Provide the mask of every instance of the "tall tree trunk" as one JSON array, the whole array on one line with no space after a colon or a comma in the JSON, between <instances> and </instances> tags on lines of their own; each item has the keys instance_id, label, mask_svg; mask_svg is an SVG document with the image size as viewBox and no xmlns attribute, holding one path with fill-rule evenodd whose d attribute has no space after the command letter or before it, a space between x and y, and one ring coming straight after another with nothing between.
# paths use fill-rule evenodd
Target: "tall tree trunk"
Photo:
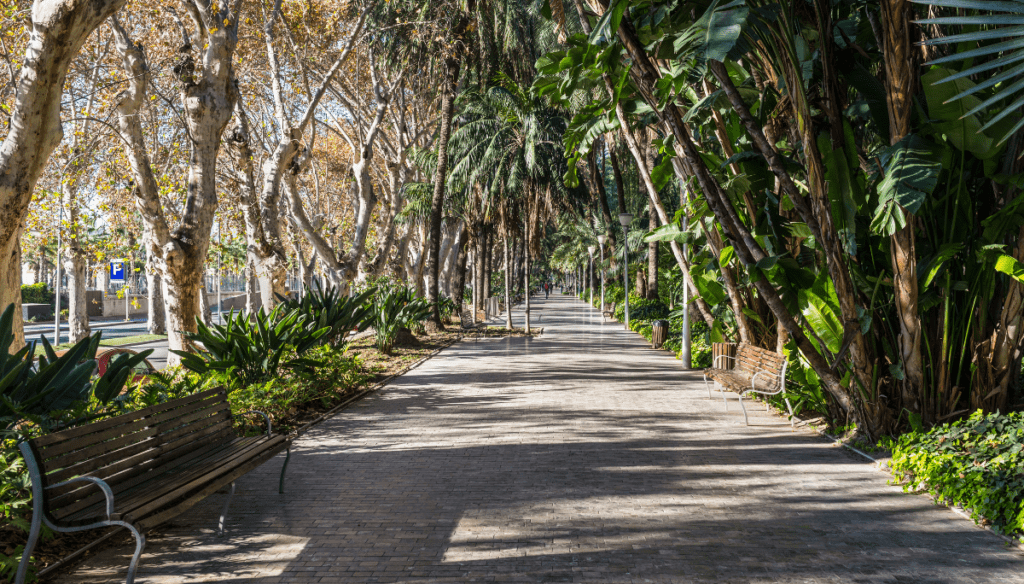
<instances>
[{"instance_id":1,"label":"tall tree trunk","mask_svg":"<svg viewBox=\"0 0 1024 584\"><path fill-rule=\"evenodd\" d=\"M429 230L430 234L425 268L427 277L427 301L433 303L432 314L427 326L437 330L445 330L440 317L438 302L439 250L443 212L443 206L449 158L448 145L452 131L453 114L461 59L448 57L444 63L445 67L438 143L438 157L433 184L433 193L431 201Z\"/></svg>"},{"instance_id":2,"label":"tall tree trunk","mask_svg":"<svg viewBox=\"0 0 1024 584\"><path fill-rule=\"evenodd\" d=\"M467 266L471 244L468 229L460 243L460 251L454 278L452 294L452 299L460 313L464 306Z\"/></svg>"},{"instance_id":3,"label":"tall tree trunk","mask_svg":"<svg viewBox=\"0 0 1024 584\"><path fill-rule=\"evenodd\" d=\"M476 248L474 252L474 262L473 266L474 274L474 291L475 303L478 308L482 306L485 297L484 290L485 256L486 258L485 247L486 238L482 226L477 229L478 236L476 242Z\"/></svg>"},{"instance_id":4,"label":"tall tree trunk","mask_svg":"<svg viewBox=\"0 0 1024 584\"><path fill-rule=\"evenodd\" d=\"M531 293L529 280L530 276L530 211L530 204L528 200L524 233L524 256L523 260L524 284L524 326L526 334L531 334L530 305L530 297Z\"/></svg>"},{"instance_id":5,"label":"tall tree trunk","mask_svg":"<svg viewBox=\"0 0 1024 584\"><path fill-rule=\"evenodd\" d=\"M484 247L485 258L484 263L484 276L482 288L483 290L483 301L492 297L493 252L494 244L494 233L493 227L485 232L484 239L485 242Z\"/></svg>"},{"instance_id":6,"label":"tall tree trunk","mask_svg":"<svg viewBox=\"0 0 1024 584\"><path fill-rule=\"evenodd\" d=\"M614 227L617 223L617 217L613 219L607 198L607 194L604 182L603 168L599 168L597 164L596 146L591 148L586 161L586 166L584 174L585 180L598 204L601 213L604 233L614 248L616 240Z\"/></svg>"},{"instance_id":7,"label":"tall tree trunk","mask_svg":"<svg viewBox=\"0 0 1024 584\"><path fill-rule=\"evenodd\" d=\"M150 334L166 334L166 319L164 298L162 292L161 275L154 259L149 245L147 243L147 263L146 270L148 305L147 329ZM147 236L143 239L148 241Z\"/></svg>"},{"instance_id":8,"label":"tall tree trunk","mask_svg":"<svg viewBox=\"0 0 1024 584\"><path fill-rule=\"evenodd\" d=\"M616 147L615 141L606 138L606 142L608 146L609 158L612 166L618 205L618 214L627 213L624 190L624 182L621 169L617 155L615 151Z\"/></svg>"},{"instance_id":9,"label":"tall tree trunk","mask_svg":"<svg viewBox=\"0 0 1024 584\"><path fill-rule=\"evenodd\" d=\"M503 240L504 262L505 297L506 313L506 328L513 331L511 295L510 289L511 285L511 269L509 245L509 237L507 229L505 235L502 239Z\"/></svg>"},{"instance_id":10,"label":"tall tree trunk","mask_svg":"<svg viewBox=\"0 0 1024 584\"><path fill-rule=\"evenodd\" d=\"M68 67L92 31L124 4L124 0L58 0L33 4L30 14L32 27L18 79L7 135L0 150L0 301L0 311L10 304L15 304L13 324L14 339L9 350L18 351L25 344L21 308L21 261L20 238L36 183L46 166L50 155L62 139L61 102Z\"/></svg>"},{"instance_id":11,"label":"tall tree trunk","mask_svg":"<svg viewBox=\"0 0 1024 584\"><path fill-rule=\"evenodd\" d=\"M255 261L252 257L248 257L244 271L245 285L244 283L245 305L245 310L246 314L251 316L257 312L260 306L258 299L257 282L255 265Z\"/></svg>"},{"instance_id":12,"label":"tall tree trunk","mask_svg":"<svg viewBox=\"0 0 1024 584\"><path fill-rule=\"evenodd\" d=\"M87 263L80 239L80 231L83 227L78 220L80 215L74 190L77 186L73 185L62 185L62 205L66 208L67 223L69 227L66 240L67 244L64 270L68 279L68 319L69 341L74 344L91 335L86 297L87 279Z\"/></svg>"},{"instance_id":13,"label":"tall tree trunk","mask_svg":"<svg viewBox=\"0 0 1024 584\"><path fill-rule=\"evenodd\" d=\"M22 314L21 287L21 257L20 228L5 242L0 242L0 262L2 262L0 276L0 299L3 303L0 310L5 309L8 304L14 304L14 337L10 346L5 348L0 346L0 350L7 350L13 353L25 346L24 329L21 322ZM5 298L3 293L8 291L17 291L17 294L7 294Z\"/></svg>"},{"instance_id":14,"label":"tall tree trunk","mask_svg":"<svg viewBox=\"0 0 1024 584\"><path fill-rule=\"evenodd\" d=\"M157 238L162 262L167 313L169 355L168 364L177 365L181 358L172 351L188 350L183 333L196 331L196 319L200 316L200 295L213 222L218 200L216 174L218 152L222 134L232 116L238 96L233 64L239 17L233 10L238 4L223 5L191 6L189 13L199 33L202 62L197 68L193 55L193 47L185 26L179 22L183 44L179 52L179 58L173 69L178 81L191 146L186 185L186 198L180 222L172 233L169 229L153 179L137 113L144 96L148 68L140 46L134 44L114 19L112 23L130 81L128 89L119 96L118 117L127 140L126 152L139 183L136 193L138 205L144 220ZM209 22L226 24L211 28L204 24Z\"/></svg>"},{"instance_id":15,"label":"tall tree trunk","mask_svg":"<svg viewBox=\"0 0 1024 584\"><path fill-rule=\"evenodd\" d=\"M653 241L649 243L648 253L647 294L647 299L659 300L658 279L658 266L659 242ZM652 231L658 227L658 218L653 202L649 210L649 231Z\"/></svg>"},{"instance_id":16,"label":"tall tree trunk","mask_svg":"<svg viewBox=\"0 0 1024 584\"><path fill-rule=\"evenodd\" d=\"M914 413L921 413L921 392L925 389L922 355L922 327L919 313L917 263L915 244L915 217L905 209L901 209L906 217L906 225L891 236L890 245L896 313L900 324L899 349L905 376L901 386L903 407ZM882 0L880 4L882 21L887 88L887 100L890 122L890 143L895 144L909 134L915 82L915 67L910 30L912 19L909 0Z\"/></svg>"}]
</instances>

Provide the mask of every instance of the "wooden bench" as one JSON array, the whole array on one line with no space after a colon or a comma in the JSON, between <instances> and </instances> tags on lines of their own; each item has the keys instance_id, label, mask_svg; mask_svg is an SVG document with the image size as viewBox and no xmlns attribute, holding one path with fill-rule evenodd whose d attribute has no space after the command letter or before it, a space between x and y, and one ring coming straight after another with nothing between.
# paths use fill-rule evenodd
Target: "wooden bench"
<instances>
[{"instance_id":1,"label":"wooden bench","mask_svg":"<svg viewBox=\"0 0 1024 584\"><path fill-rule=\"evenodd\" d=\"M615 313L616 303L612 302L606 310L602 311L602 317L613 318Z\"/></svg>"},{"instance_id":2,"label":"wooden bench","mask_svg":"<svg viewBox=\"0 0 1024 584\"><path fill-rule=\"evenodd\" d=\"M236 479L256 468L283 450L289 451L281 470L279 489L282 493L284 477L290 455L290 439L283 435L273 436L269 418L260 412L266 421L266 432L254 437L236 437L225 389L214 389L104 420L45 435L19 445L31 477L33 496L33 513L31 529L17 573L16 584L24 583L30 558L42 524L57 532L74 532L109 526L120 526L131 530L137 545L128 570L127 583L132 584L148 530L176 516L230 484L230 490L218 525L221 534Z\"/></svg>"},{"instance_id":3,"label":"wooden bench","mask_svg":"<svg viewBox=\"0 0 1024 584\"><path fill-rule=\"evenodd\" d=\"M795 425L791 405L785 393L785 374L788 363L784 356L746 343L739 343L734 357L727 354L716 355L711 368L704 369L704 379L710 398L712 397L710 379L723 388L721 392L728 411L728 402L725 395L726 391L737 393L744 415L745 423L749 424L746 410L743 401L743 396L749 394L776 395L781 393L789 410L791 425Z\"/></svg>"}]
</instances>

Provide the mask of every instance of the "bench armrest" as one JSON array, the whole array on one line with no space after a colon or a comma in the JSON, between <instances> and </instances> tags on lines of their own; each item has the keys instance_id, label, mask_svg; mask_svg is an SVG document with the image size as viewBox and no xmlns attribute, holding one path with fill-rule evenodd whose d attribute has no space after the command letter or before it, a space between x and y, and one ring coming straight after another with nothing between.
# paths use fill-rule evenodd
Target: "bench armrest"
<instances>
[{"instance_id":1,"label":"bench armrest","mask_svg":"<svg viewBox=\"0 0 1024 584\"><path fill-rule=\"evenodd\" d=\"M104 480L97 477L85 476L81 476L56 484L45 487L49 489L65 486L77 482L91 482L97 485L103 491L106 501L106 508L107 520L109 521L114 512L114 495L111 488Z\"/></svg>"},{"instance_id":2,"label":"bench armrest","mask_svg":"<svg viewBox=\"0 0 1024 584\"><path fill-rule=\"evenodd\" d=\"M272 437L272 426L271 421L269 417L266 413L256 410L247 410L239 413L240 415L253 413L261 415L264 419L266 423L266 434L268 438Z\"/></svg>"},{"instance_id":3,"label":"bench armrest","mask_svg":"<svg viewBox=\"0 0 1024 584\"><path fill-rule=\"evenodd\" d=\"M757 370L751 377L751 390L748 391L760 393L768 393L766 392L756 390L756 380L759 376L763 376L771 378L780 375L778 374L774 374L766 370ZM782 392L781 386L780 384L780 389L770 394L772 395Z\"/></svg>"}]
</instances>

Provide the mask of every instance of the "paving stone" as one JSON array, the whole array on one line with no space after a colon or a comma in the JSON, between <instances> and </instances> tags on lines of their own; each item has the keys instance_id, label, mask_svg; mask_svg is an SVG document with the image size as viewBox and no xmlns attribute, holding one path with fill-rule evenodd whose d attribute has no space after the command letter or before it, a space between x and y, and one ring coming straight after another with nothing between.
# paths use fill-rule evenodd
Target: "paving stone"
<instances>
[{"instance_id":1,"label":"paving stone","mask_svg":"<svg viewBox=\"0 0 1024 584\"><path fill-rule=\"evenodd\" d=\"M471 582L959 583L1024 583L1024 555L923 496L905 495L867 462L761 408L746 426L735 402L726 412L720 399L709 400L700 374L682 372L669 352L651 350L641 338L570 297L553 295L550 300L534 300L532 315L546 329L540 338L482 339L461 342L311 431L295 443L284 496L276 492L281 456L239 480L223 539L214 533L223 495L212 497L161 529L149 541L140 569L139 584L194 582L252 583ZM57 583L123 582L131 546L104 549Z\"/></svg>"}]
</instances>

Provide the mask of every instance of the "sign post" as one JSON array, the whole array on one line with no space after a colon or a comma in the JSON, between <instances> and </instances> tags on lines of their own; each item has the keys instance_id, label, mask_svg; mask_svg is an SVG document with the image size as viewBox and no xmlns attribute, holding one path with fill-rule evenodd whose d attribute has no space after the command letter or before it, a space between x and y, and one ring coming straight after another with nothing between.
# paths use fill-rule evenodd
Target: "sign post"
<instances>
[{"instance_id":1,"label":"sign post","mask_svg":"<svg viewBox=\"0 0 1024 584\"><path fill-rule=\"evenodd\" d=\"M109 271L111 283L121 283L123 286L126 282L126 279L124 269L124 259L115 259L110 261L110 269ZM129 307L128 288L124 285L122 289L125 297L125 316L124 321L126 322L130 320L129 313Z\"/></svg>"}]
</instances>

